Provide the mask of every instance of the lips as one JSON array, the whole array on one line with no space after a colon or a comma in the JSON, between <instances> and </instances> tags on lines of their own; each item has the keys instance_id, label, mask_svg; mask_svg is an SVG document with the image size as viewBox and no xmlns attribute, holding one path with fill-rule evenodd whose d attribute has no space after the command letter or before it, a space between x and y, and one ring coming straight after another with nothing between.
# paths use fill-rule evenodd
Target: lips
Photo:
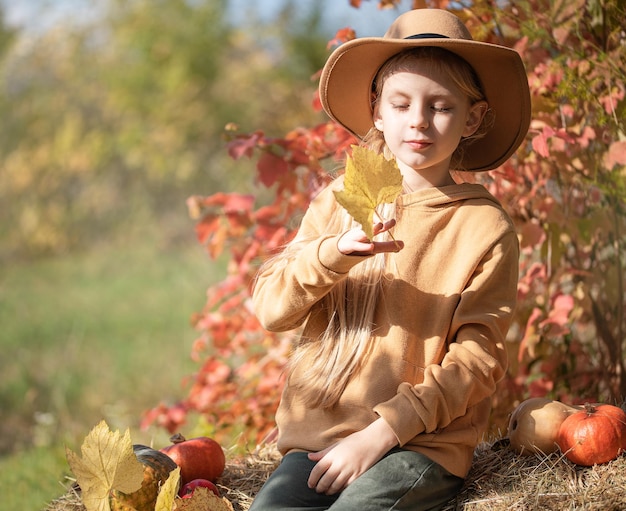
<instances>
[{"instance_id":1,"label":"lips","mask_svg":"<svg viewBox=\"0 0 626 511\"><path fill-rule=\"evenodd\" d=\"M432 145L432 142L431 142L427 140L408 140L404 142L406 143L405 144L412 148L416 150L426 149Z\"/></svg>"}]
</instances>

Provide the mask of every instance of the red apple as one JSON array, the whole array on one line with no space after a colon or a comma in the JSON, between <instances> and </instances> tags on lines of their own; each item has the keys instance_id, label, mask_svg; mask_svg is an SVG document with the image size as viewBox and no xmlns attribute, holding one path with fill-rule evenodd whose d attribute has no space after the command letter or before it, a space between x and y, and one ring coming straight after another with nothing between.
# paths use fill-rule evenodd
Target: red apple
<instances>
[{"instance_id":1,"label":"red apple","mask_svg":"<svg viewBox=\"0 0 626 511\"><path fill-rule=\"evenodd\" d=\"M180 477L182 486L196 479L203 479L214 482L222 475L225 467L225 455L223 450L219 443L208 437L198 437L187 440L181 434L176 434L169 439L174 443L160 450L169 456L180 468Z\"/></svg>"},{"instance_id":2,"label":"red apple","mask_svg":"<svg viewBox=\"0 0 626 511\"><path fill-rule=\"evenodd\" d=\"M194 479L188 483L183 486L179 492L179 496L183 498L191 498L195 490L199 487L203 487L208 489L213 492L216 496L220 497L220 493L217 487L211 481L204 479Z\"/></svg>"}]
</instances>

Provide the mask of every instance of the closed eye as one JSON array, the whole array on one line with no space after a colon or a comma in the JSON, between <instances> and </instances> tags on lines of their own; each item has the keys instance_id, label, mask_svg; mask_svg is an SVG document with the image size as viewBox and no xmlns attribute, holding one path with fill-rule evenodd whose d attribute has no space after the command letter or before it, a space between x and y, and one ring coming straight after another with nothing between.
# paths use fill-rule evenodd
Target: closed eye
<instances>
[{"instance_id":1,"label":"closed eye","mask_svg":"<svg viewBox=\"0 0 626 511\"><path fill-rule=\"evenodd\" d=\"M410 105L406 104L392 104L392 108L395 110L397 110L404 111L409 109L410 107Z\"/></svg>"}]
</instances>

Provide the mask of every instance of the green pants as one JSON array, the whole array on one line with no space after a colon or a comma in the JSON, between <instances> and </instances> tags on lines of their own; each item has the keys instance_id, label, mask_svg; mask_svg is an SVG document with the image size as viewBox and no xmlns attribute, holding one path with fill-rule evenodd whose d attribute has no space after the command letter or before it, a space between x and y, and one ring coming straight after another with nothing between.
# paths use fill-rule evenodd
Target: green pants
<instances>
[{"instance_id":1,"label":"green pants","mask_svg":"<svg viewBox=\"0 0 626 511\"><path fill-rule=\"evenodd\" d=\"M339 494L333 495L319 494L307 486L307 481L315 462L309 460L306 453L297 452L286 455L279 466L266 482L256 497L249 511L292 511L305 510L324 511L429 511L439 509L459 492L463 484L463 479L455 476L422 454L397 448L392 450L381 460L358 478Z\"/></svg>"}]
</instances>

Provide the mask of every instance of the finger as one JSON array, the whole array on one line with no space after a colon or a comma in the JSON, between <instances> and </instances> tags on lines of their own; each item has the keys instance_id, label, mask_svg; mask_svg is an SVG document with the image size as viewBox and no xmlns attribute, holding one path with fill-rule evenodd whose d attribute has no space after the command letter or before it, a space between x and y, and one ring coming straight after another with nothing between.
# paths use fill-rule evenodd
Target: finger
<instances>
[{"instance_id":1,"label":"finger","mask_svg":"<svg viewBox=\"0 0 626 511\"><path fill-rule=\"evenodd\" d=\"M404 242L399 240L394 241L374 242L373 253L394 252L399 252L404 246Z\"/></svg>"},{"instance_id":2,"label":"finger","mask_svg":"<svg viewBox=\"0 0 626 511\"><path fill-rule=\"evenodd\" d=\"M326 480L327 478L330 479L328 473L327 473L317 486L316 491L319 493L323 493L327 495L333 495L343 490L346 486L344 479L339 475L333 478L329 485Z\"/></svg>"},{"instance_id":3,"label":"finger","mask_svg":"<svg viewBox=\"0 0 626 511\"><path fill-rule=\"evenodd\" d=\"M371 242L362 231L352 230L345 233L340 237L337 243L337 247L342 254L351 254L357 252L371 253L373 246Z\"/></svg>"},{"instance_id":4,"label":"finger","mask_svg":"<svg viewBox=\"0 0 626 511\"><path fill-rule=\"evenodd\" d=\"M372 254L374 251L375 246L375 242L371 242L367 241L369 242L363 242L355 244L353 252L355 253L367 255L368 254Z\"/></svg>"},{"instance_id":5,"label":"finger","mask_svg":"<svg viewBox=\"0 0 626 511\"><path fill-rule=\"evenodd\" d=\"M323 462L318 462L314 467L311 472L308 479L307 483L310 489L315 488L317 492L317 488L328 469L328 466L324 466Z\"/></svg>"},{"instance_id":6,"label":"finger","mask_svg":"<svg viewBox=\"0 0 626 511\"><path fill-rule=\"evenodd\" d=\"M343 249L340 248L340 251L345 254L355 255L359 256L363 256L370 255L374 253L375 245L372 241L367 243L355 243L349 246L343 247Z\"/></svg>"},{"instance_id":7,"label":"finger","mask_svg":"<svg viewBox=\"0 0 626 511\"><path fill-rule=\"evenodd\" d=\"M331 476L327 471L318 481L314 488L317 493L324 494L332 494L327 492L330 491L335 480L334 476Z\"/></svg>"},{"instance_id":8,"label":"finger","mask_svg":"<svg viewBox=\"0 0 626 511\"><path fill-rule=\"evenodd\" d=\"M308 453L308 458L313 461L317 461L321 460L326 453L330 450L330 448L326 448L326 449L320 451Z\"/></svg>"},{"instance_id":9,"label":"finger","mask_svg":"<svg viewBox=\"0 0 626 511\"><path fill-rule=\"evenodd\" d=\"M384 232L385 232L392 228L396 225L396 219L393 219L386 221L383 223L379 222L373 226L373 230L374 234L378 234Z\"/></svg>"}]
</instances>

